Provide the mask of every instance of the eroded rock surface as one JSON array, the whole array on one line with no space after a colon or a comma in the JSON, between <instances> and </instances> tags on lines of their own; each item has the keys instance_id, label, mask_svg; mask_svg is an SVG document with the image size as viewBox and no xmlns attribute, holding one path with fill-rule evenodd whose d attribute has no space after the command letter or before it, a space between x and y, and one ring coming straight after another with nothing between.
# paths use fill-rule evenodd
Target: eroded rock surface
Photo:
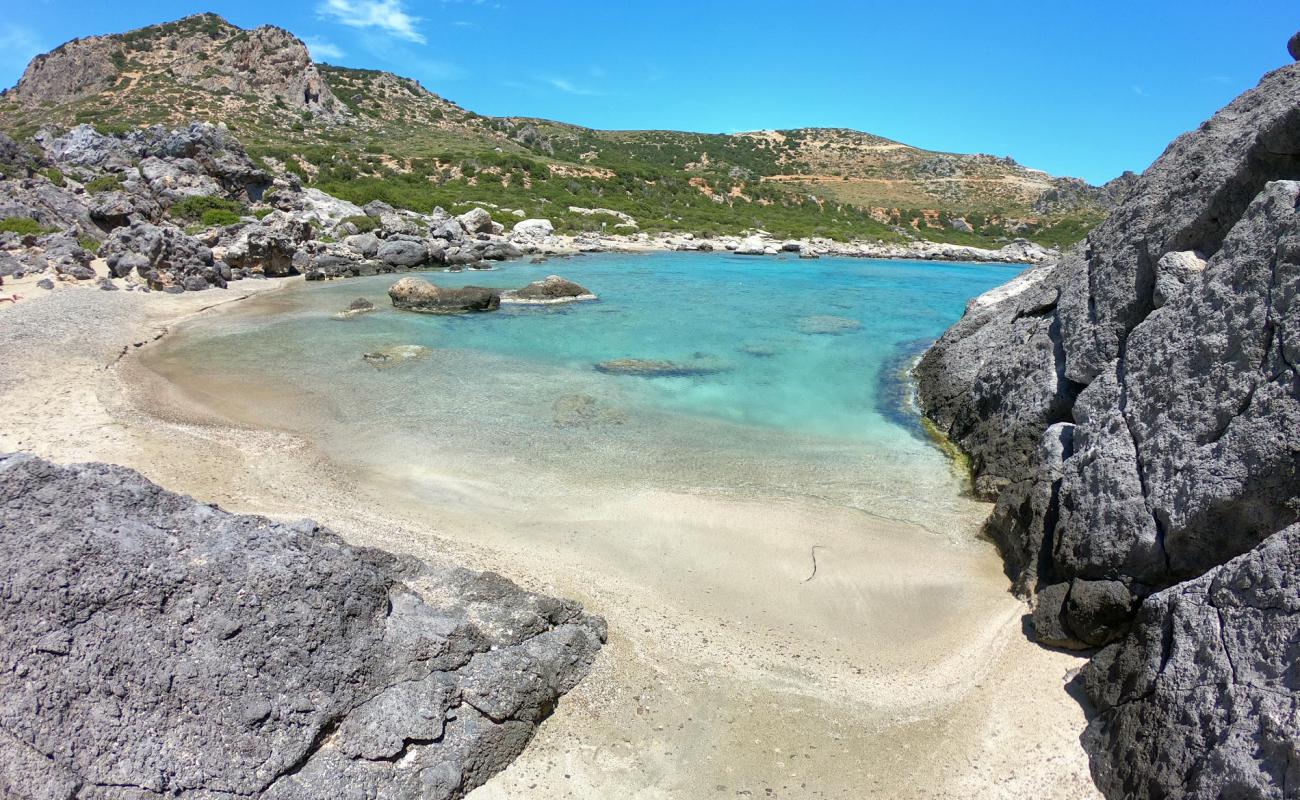
<instances>
[{"instance_id":1,"label":"eroded rock surface","mask_svg":"<svg viewBox=\"0 0 1300 800\"><path fill-rule=\"evenodd\" d=\"M474 286L456 287L440 287L420 278L409 276L397 281L388 292L394 308L422 313L448 314L493 311L500 307L500 293L494 289Z\"/></svg>"},{"instance_id":2,"label":"eroded rock surface","mask_svg":"<svg viewBox=\"0 0 1300 800\"><path fill-rule=\"evenodd\" d=\"M310 521L287 525L252 516L236 516L161 489L129 469L99 464L65 467L27 456L0 456L0 733L0 795L16 798L183 798L460 797L515 758L558 700L588 672L605 636L604 623L574 604L524 592L499 576L428 564L376 550L353 547Z\"/></svg>"},{"instance_id":3,"label":"eroded rock surface","mask_svg":"<svg viewBox=\"0 0 1300 800\"><path fill-rule=\"evenodd\" d=\"M1293 797L1300 784L1300 706L1296 702L1300 679L1300 526L1289 526L1244 555L1195 579L1152 595L1142 607L1130 636L1100 653L1084 670L1085 688L1100 712L1089 724L1084 741L1094 756L1094 777L1110 797Z\"/></svg>"},{"instance_id":4,"label":"eroded rock surface","mask_svg":"<svg viewBox=\"0 0 1300 800\"><path fill-rule=\"evenodd\" d=\"M1055 266L1040 267L970 303L966 315L923 358L916 371L922 407L931 420L970 456L976 492L998 502L985 530L999 546L1019 592L1037 597L1033 620L1044 643L1083 649L1121 640L1126 653L1151 634L1149 619L1189 584L1266 541L1295 542L1295 533L1279 534L1300 519L1300 165L1300 64L1271 73L1200 128L1177 139L1129 190L1110 217ZM1228 681L1210 681L1185 694L1178 724L1161 725L1159 714L1175 714L1173 701L1145 714L1146 728L1120 726L1088 740L1100 786L1113 796L1281 796L1273 757L1224 721L1274 713L1257 703L1249 708ZM1217 753L1239 783L1186 782L1207 764L1140 762L1136 753ZM1241 646L1267 649L1288 641L1294 673L1294 622L1267 614L1258 625L1241 627ZM1197 650L1218 628L1189 617L1186 627L1163 628L1165 653ZM1155 682L1167 664L1129 659L1106 673L1126 687ZM1295 753L1295 674L1272 688L1291 715L1274 718ZM1259 586L1237 585L1231 590L1245 597Z\"/></svg>"},{"instance_id":5,"label":"eroded rock surface","mask_svg":"<svg viewBox=\"0 0 1300 800\"><path fill-rule=\"evenodd\" d=\"M549 304L598 299L596 295L579 284L556 275L551 275L544 279L533 282L522 288L502 293L502 302L529 304Z\"/></svg>"}]
</instances>

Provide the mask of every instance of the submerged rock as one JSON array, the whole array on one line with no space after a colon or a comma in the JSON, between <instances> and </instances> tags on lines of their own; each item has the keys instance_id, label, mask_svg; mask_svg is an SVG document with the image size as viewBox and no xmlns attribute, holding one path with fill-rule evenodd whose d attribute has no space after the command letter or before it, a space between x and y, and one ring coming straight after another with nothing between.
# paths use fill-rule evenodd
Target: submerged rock
<instances>
[{"instance_id":1,"label":"submerged rock","mask_svg":"<svg viewBox=\"0 0 1300 800\"><path fill-rule=\"evenodd\" d=\"M347 320L376 310L376 306L369 300L365 298L356 298L349 304L348 308L334 315L334 319L340 319Z\"/></svg>"},{"instance_id":2,"label":"submerged rock","mask_svg":"<svg viewBox=\"0 0 1300 800\"><path fill-rule=\"evenodd\" d=\"M778 351L773 347L768 345L754 344L748 344L741 347L740 350L744 354L758 358L769 358L775 356Z\"/></svg>"},{"instance_id":3,"label":"submerged rock","mask_svg":"<svg viewBox=\"0 0 1300 800\"><path fill-rule=\"evenodd\" d=\"M849 318L830 315L815 315L802 318L797 325L801 333L813 335L838 335L856 332L862 328L862 324L857 320Z\"/></svg>"},{"instance_id":4,"label":"submerged rock","mask_svg":"<svg viewBox=\"0 0 1300 800\"><path fill-rule=\"evenodd\" d=\"M389 295L395 308L423 313L459 313L492 311L499 308L501 300L498 290L474 286L451 288L440 287L419 278L408 276L400 280L389 289Z\"/></svg>"},{"instance_id":5,"label":"submerged rock","mask_svg":"<svg viewBox=\"0 0 1300 800\"><path fill-rule=\"evenodd\" d=\"M554 423L560 427L591 427L599 425L621 425L627 421L627 414L620 410L607 407L593 396L584 394L572 394L558 397L551 406Z\"/></svg>"},{"instance_id":6,"label":"submerged rock","mask_svg":"<svg viewBox=\"0 0 1300 800\"><path fill-rule=\"evenodd\" d=\"M596 295L580 285L556 275L552 275L542 280L536 281L520 289L502 293L502 303L529 304L548 304L597 299Z\"/></svg>"},{"instance_id":7,"label":"submerged rock","mask_svg":"<svg viewBox=\"0 0 1300 800\"><path fill-rule=\"evenodd\" d=\"M461 797L518 756L556 701L587 673L605 637L604 623L572 603L526 593L503 578L352 546L308 520L289 525L259 517L234 515L159 488L129 469L99 464L64 467L26 456L0 456L0 600L6 624L0 627L0 794L7 797L188 798L251 796L289 800L326 797Z\"/></svg>"},{"instance_id":8,"label":"submerged rock","mask_svg":"<svg viewBox=\"0 0 1300 800\"><path fill-rule=\"evenodd\" d=\"M361 356L367 363L379 369L384 369L427 358L431 352L426 346L408 344L391 346L365 353Z\"/></svg>"},{"instance_id":9,"label":"submerged rock","mask_svg":"<svg viewBox=\"0 0 1300 800\"><path fill-rule=\"evenodd\" d=\"M700 359L684 362L650 359L624 358L601 362L595 365L596 370L606 373L647 377L685 377L711 375L727 371L731 368L724 364L708 359Z\"/></svg>"}]
</instances>

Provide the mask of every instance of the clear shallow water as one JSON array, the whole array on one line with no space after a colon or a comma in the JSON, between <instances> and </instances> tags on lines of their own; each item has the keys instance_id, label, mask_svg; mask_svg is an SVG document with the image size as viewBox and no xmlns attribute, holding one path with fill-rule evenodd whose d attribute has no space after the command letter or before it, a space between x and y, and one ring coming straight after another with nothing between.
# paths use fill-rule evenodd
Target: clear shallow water
<instances>
[{"instance_id":1,"label":"clear shallow water","mask_svg":"<svg viewBox=\"0 0 1300 800\"><path fill-rule=\"evenodd\" d=\"M810 496L944 531L968 524L982 512L960 496L960 484L943 455L927 442L900 403L899 372L916 352L959 317L968 299L1017 275L1017 267L844 259L749 258L722 254L655 254L634 256L598 255L534 265L516 262L488 272L436 273L426 276L438 284L516 287L554 273L575 280L600 296L600 301L554 306L507 306L492 314L444 317L393 311L385 292L398 275L303 286L246 302L233 314L200 320L167 339L151 365L213 406L237 417L304 432L340 462L414 474L452 471L488 481L508 474L515 492L522 474L541 492L578 491L583 487L653 487L757 496ZM603 373L595 364L623 358L663 360L719 370L705 375L649 377ZM399 344L429 348L424 357L379 370L363 361L360 354ZM381 310L345 322L331 319L355 297L370 298Z\"/></svg>"}]
</instances>

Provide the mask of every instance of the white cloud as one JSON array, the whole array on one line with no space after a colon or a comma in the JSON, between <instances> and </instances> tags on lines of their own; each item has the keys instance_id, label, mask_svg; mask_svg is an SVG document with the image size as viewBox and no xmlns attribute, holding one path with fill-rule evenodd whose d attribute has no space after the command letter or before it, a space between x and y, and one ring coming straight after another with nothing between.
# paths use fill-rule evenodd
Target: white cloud
<instances>
[{"instance_id":1,"label":"white cloud","mask_svg":"<svg viewBox=\"0 0 1300 800\"><path fill-rule=\"evenodd\" d=\"M421 20L408 14L404 9L402 0L326 0L318 8L318 12L323 16L352 27L361 28L376 28L398 38L422 44L426 42L425 37L415 27Z\"/></svg>"},{"instance_id":2,"label":"white cloud","mask_svg":"<svg viewBox=\"0 0 1300 800\"><path fill-rule=\"evenodd\" d=\"M328 41L314 37L310 37L304 40L314 61L315 60L328 59L341 59L345 54L340 47Z\"/></svg>"},{"instance_id":3,"label":"white cloud","mask_svg":"<svg viewBox=\"0 0 1300 800\"><path fill-rule=\"evenodd\" d=\"M2 23L0 27L0 85L14 85L31 59L49 49L35 32L25 27L9 23Z\"/></svg>"},{"instance_id":4,"label":"white cloud","mask_svg":"<svg viewBox=\"0 0 1300 800\"><path fill-rule=\"evenodd\" d=\"M544 83L556 89L565 93L582 96L589 96L599 94L599 92L585 87L579 86L564 78L556 77L551 77L542 79Z\"/></svg>"}]
</instances>

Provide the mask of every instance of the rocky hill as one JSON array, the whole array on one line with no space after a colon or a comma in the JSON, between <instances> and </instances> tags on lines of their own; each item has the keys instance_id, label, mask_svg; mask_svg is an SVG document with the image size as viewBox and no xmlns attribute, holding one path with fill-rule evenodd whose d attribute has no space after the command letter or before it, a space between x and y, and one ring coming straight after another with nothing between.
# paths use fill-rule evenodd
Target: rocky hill
<instances>
[{"instance_id":1,"label":"rocky hill","mask_svg":"<svg viewBox=\"0 0 1300 800\"><path fill-rule=\"evenodd\" d=\"M972 302L964 318L925 355L917 370L922 406L936 427L969 455L976 491L998 503L985 529L999 546L1019 590L1035 598L1034 627L1042 643L1073 648L1103 647L1084 674L1087 691L1100 710L1085 738L1098 784L1110 797L1294 797L1300 776L1300 567L1296 528L1300 517L1300 70L1300 63L1275 71L1196 130L1181 137L1127 190L1119 207L1056 265L1038 268Z\"/></svg>"},{"instance_id":2,"label":"rocky hill","mask_svg":"<svg viewBox=\"0 0 1300 800\"><path fill-rule=\"evenodd\" d=\"M564 232L607 229L626 222L617 216L570 213L569 207L610 209L633 218L640 230L723 234L763 228L778 236L822 236L902 242L916 238L990 248L1022 236L1052 246L1079 239L1112 205L1111 193L1074 179L1055 178L1005 158L930 152L868 134L841 129L805 129L725 135L656 131L598 131L545 120L482 117L427 91L416 82L387 73L313 64L304 43L280 28L240 29L209 13L126 33L75 40L35 59L0 104L0 127L21 141L43 128L65 129L86 122L107 133L153 124L182 125L194 120L225 123L269 173L295 173L306 182L361 205L375 199L420 211L467 201L489 202L550 219Z\"/></svg>"}]
</instances>

